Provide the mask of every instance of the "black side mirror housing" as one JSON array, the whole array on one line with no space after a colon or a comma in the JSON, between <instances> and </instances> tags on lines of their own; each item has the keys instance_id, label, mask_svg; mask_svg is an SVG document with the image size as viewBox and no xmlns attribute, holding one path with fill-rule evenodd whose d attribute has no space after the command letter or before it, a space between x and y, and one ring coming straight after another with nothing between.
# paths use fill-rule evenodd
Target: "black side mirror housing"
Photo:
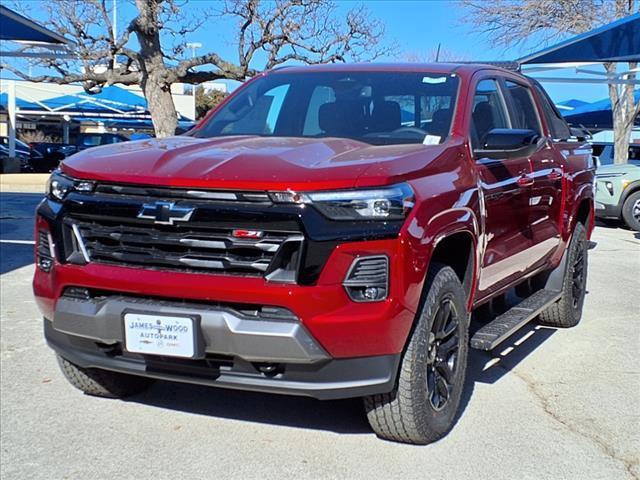
<instances>
[{"instance_id":1,"label":"black side mirror housing","mask_svg":"<svg viewBox=\"0 0 640 480\"><path fill-rule=\"evenodd\" d=\"M474 153L477 157L481 158L502 159L506 158L527 157L533 154L538 148L543 138L536 132L529 129L514 129L496 128L489 131L481 149L476 149Z\"/></svg>"}]
</instances>

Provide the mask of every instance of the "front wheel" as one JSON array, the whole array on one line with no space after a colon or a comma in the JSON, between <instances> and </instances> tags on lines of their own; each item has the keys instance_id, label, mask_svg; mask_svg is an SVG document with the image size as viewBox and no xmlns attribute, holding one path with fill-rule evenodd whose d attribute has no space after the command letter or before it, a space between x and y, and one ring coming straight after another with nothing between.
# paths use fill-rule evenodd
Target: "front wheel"
<instances>
[{"instance_id":1,"label":"front wheel","mask_svg":"<svg viewBox=\"0 0 640 480\"><path fill-rule=\"evenodd\" d=\"M69 383L78 389L89 395L110 398L120 398L130 396L141 392L145 390L153 383L152 379L103 370L90 368L82 368L72 363L57 354L57 358L61 371Z\"/></svg>"},{"instance_id":2,"label":"front wheel","mask_svg":"<svg viewBox=\"0 0 640 480\"><path fill-rule=\"evenodd\" d=\"M640 190L630 195L625 201L622 208L622 215L625 222L628 227L633 230L640 232Z\"/></svg>"},{"instance_id":3,"label":"front wheel","mask_svg":"<svg viewBox=\"0 0 640 480\"><path fill-rule=\"evenodd\" d=\"M425 444L433 442L444 436L454 424L463 389L467 362L469 314L466 309L464 290L457 275L450 267L436 264L430 268L425 285L426 296L401 363L397 387L392 392L365 397L364 402L369 422L376 434L385 439L408 443Z\"/></svg>"}]
</instances>

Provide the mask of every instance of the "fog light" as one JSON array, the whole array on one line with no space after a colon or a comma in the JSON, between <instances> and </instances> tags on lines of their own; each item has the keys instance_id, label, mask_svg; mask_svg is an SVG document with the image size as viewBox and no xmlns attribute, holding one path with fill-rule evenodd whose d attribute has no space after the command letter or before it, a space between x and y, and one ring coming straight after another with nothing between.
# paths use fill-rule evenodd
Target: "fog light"
<instances>
[{"instance_id":1,"label":"fog light","mask_svg":"<svg viewBox=\"0 0 640 480\"><path fill-rule=\"evenodd\" d=\"M53 264L52 260L47 258L42 258L41 256L38 261L38 267L42 270L46 272L50 271Z\"/></svg>"},{"instance_id":2,"label":"fog light","mask_svg":"<svg viewBox=\"0 0 640 480\"><path fill-rule=\"evenodd\" d=\"M375 300L378 296L378 288L376 287L368 287L364 289L363 296L368 300Z\"/></svg>"},{"instance_id":3,"label":"fog light","mask_svg":"<svg viewBox=\"0 0 640 480\"><path fill-rule=\"evenodd\" d=\"M384 255L377 255L373 256L355 258L343 283L345 289L351 300L358 302L368 302L381 301L387 298L388 292L389 270L389 265L388 258Z\"/></svg>"}]
</instances>

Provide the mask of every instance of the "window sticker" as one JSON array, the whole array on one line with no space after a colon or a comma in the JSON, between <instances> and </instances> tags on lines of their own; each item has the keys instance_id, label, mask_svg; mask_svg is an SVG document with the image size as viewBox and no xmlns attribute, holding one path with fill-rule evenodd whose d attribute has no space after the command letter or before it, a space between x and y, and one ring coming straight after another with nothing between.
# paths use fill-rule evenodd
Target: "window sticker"
<instances>
[{"instance_id":1,"label":"window sticker","mask_svg":"<svg viewBox=\"0 0 640 480\"><path fill-rule=\"evenodd\" d=\"M424 139L422 143L425 145L436 145L440 143L441 137L442 136L439 136L427 134Z\"/></svg>"},{"instance_id":2,"label":"window sticker","mask_svg":"<svg viewBox=\"0 0 640 480\"><path fill-rule=\"evenodd\" d=\"M425 76L422 80L422 83L435 84L445 83L447 81L447 77L444 76L438 77Z\"/></svg>"}]
</instances>

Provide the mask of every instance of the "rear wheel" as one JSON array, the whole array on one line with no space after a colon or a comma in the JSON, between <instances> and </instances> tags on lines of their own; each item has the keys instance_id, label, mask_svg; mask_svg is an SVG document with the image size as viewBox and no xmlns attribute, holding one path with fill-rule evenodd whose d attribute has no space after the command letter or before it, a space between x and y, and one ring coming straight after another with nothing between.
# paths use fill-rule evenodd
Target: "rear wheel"
<instances>
[{"instance_id":1,"label":"rear wheel","mask_svg":"<svg viewBox=\"0 0 640 480\"><path fill-rule=\"evenodd\" d=\"M397 387L390 393L365 397L364 401L369 423L378 436L386 439L408 443L425 444L435 441L444 436L454 424L464 385L468 347L468 329L469 317L466 307L464 290L456 274L450 267L436 264L430 268L426 283L427 294L401 363Z\"/></svg>"},{"instance_id":2,"label":"rear wheel","mask_svg":"<svg viewBox=\"0 0 640 480\"><path fill-rule=\"evenodd\" d=\"M57 359L62 372L66 379L75 387L89 395L110 398L120 398L130 396L145 390L153 383L152 379L103 370L97 369L86 369L78 366L58 355Z\"/></svg>"},{"instance_id":3,"label":"rear wheel","mask_svg":"<svg viewBox=\"0 0 640 480\"><path fill-rule=\"evenodd\" d=\"M539 315L539 323L555 327L572 327L578 324L581 318L586 291L586 285L588 262L588 246L585 227L581 223L577 223L572 236L567 253L567 262L563 280L562 295L558 301Z\"/></svg>"},{"instance_id":4,"label":"rear wheel","mask_svg":"<svg viewBox=\"0 0 640 480\"><path fill-rule=\"evenodd\" d=\"M630 195L625 201L622 208L622 215L625 222L628 227L635 231L640 231L640 190Z\"/></svg>"}]
</instances>

